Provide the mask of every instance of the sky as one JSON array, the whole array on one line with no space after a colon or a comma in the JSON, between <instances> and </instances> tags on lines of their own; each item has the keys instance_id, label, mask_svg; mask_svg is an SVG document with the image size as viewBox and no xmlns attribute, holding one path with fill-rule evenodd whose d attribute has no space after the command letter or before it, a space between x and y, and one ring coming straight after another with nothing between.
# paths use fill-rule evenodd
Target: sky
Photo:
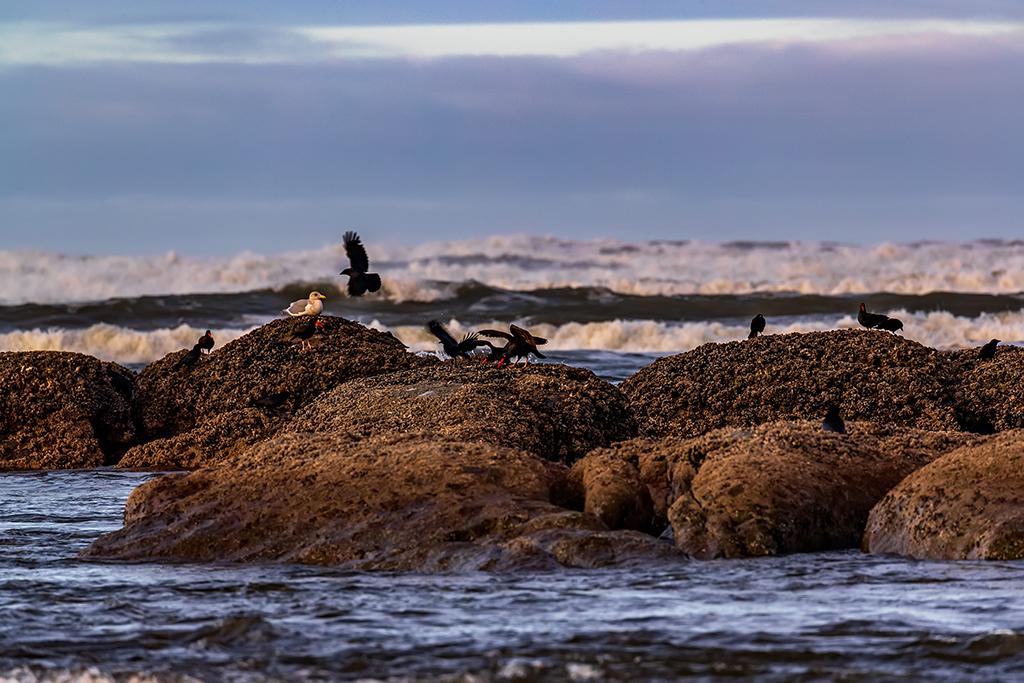
<instances>
[{"instance_id":1,"label":"sky","mask_svg":"<svg viewBox=\"0 0 1024 683\"><path fill-rule=\"evenodd\" d=\"M535 233L571 238L828 240L863 242L1020 237L1024 225L1024 1L994 0L634 2L335 2L72 0L6 0L0 6L0 248L86 253L226 253L314 248L352 228L373 239L416 242L500 233Z\"/></svg>"}]
</instances>

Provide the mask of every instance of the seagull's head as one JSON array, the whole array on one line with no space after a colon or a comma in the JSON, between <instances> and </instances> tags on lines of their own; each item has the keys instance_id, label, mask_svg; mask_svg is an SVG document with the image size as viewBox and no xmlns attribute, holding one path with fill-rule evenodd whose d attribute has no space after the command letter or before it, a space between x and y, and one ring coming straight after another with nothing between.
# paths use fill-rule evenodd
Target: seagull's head
<instances>
[{"instance_id":1,"label":"seagull's head","mask_svg":"<svg viewBox=\"0 0 1024 683\"><path fill-rule=\"evenodd\" d=\"M308 297L310 301L319 300L325 300L328 298L321 293L317 291L312 291Z\"/></svg>"}]
</instances>

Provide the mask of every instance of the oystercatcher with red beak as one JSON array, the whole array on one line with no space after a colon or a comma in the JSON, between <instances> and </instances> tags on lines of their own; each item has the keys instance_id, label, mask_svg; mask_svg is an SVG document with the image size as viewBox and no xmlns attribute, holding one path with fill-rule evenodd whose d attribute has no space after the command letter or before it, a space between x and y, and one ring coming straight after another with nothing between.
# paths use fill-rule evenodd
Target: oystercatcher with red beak
<instances>
[{"instance_id":1,"label":"oystercatcher with red beak","mask_svg":"<svg viewBox=\"0 0 1024 683\"><path fill-rule=\"evenodd\" d=\"M488 337L505 339L506 343L498 364L499 368L514 358L513 364L518 364L519 359L525 359L525 364L528 365L530 353L541 359L547 358L536 347L548 343L545 338L533 336L530 332L512 323L509 333L491 329L480 330L478 334Z\"/></svg>"},{"instance_id":2,"label":"oystercatcher with red beak","mask_svg":"<svg viewBox=\"0 0 1024 683\"><path fill-rule=\"evenodd\" d=\"M294 342L299 342L301 350L305 350L310 347L310 341L315 334L324 332L324 323L319 317L315 317L296 327L289 336L289 339Z\"/></svg>"},{"instance_id":3,"label":"oystercatcher with red beak","mask_svg":"<svg viewBox=\"0 0 1024 683\"><path fill-rule=\"evenodd\" d=\"M208 353L211 352L215 344L215 342L211 330L208 329L203 336L199 337L198 344L202 349Z\"/></svg>"},{"instance_id":4,"label":"oystercatcher with red beak","mask_svg":"<svg viewBox=\"0 0 1024 683\"><path fill-rule=\"evenodd\" d=\"M179 369L183 367L190 368L198 361L202 354L202 346L198 343L193 346L193 348L189 351L176 362L174 368Z\"/></svg>"}]
</instances>

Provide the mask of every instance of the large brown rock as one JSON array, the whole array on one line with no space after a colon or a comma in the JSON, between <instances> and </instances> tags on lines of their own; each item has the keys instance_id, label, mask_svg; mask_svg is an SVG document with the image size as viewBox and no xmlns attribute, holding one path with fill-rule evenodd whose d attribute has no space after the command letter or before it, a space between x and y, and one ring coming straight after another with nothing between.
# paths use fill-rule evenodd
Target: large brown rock
<instances>
[{"instance_id":1,"label":"large brown rock","mask_svg":"<svg viewBox=\"0 0 1024 683\"><path fill-rule=\"evenodd\" d=\"M871 511L863 542L863 550L873 553L890 553L925 559L978 559L1001 560L1024 559L1024 430L1013 430L989 438L980 443L963 447L945 455L910 475L888 493Z\"/></svg>"},{"instance_id":2,"label":"large brown rock","mask_svg":"<svg viewBox=\"0 0 1024 683\"><path fill-rule=\"evenodd\" d=\"M480 443L427 441L423 435L382 437L364 440L340 433L295 433L276 436L217 466L156 478L135 489L126 503L124 528L100 538L86 551L85 556L131 560L178 559L205 561L276 561L338 565L360 569L434 571L603 566L650 562L678 557L677 550L642 533L610 530L594 516L562 508L552 502L566 475L563 467L514 450Z\"/></svg>"},{"instance_id":3,"label":"large brown rock","mask_svg":"<svg viewBox=\"0 0 1024 683\"><path fill-rule=\"evenodd\" d=\"M581 500L584 511L597 517L610 529L632 529L649 533L660 531L664 524L659 527L650 492L633 459L620 457L618 453L607 449L597 449L574 464L569 474L567 484L576 501Z\"/></svg>"},{"instance_id":4,"label":"large brown rock","mask_svg":"<svg viewBox=\"0 0 1024 683\"><path fill-rule=\"evenodd\" d=\"M437 362L408 352L394 337L341 318L322 316L326 333L315 337L307 352L288 338L295 328L309 321L304 318L280 319L258 328L203 357L191 368L174 367L186 351L175 352L145 368L137 380L136 414L145 443L127 454L120 467L163 469L191 468L213 462L276 432L297 410L315 400L320 394L348 380L428 365ZM275 408L255 408L252 402L277 394L288 396Z\"/></svg>"},{"instance_id":5,"label":"large brown rock","mask_svg":"<svg viewBox=\"0 0 1024 683\"><path fill-rule=\"evenodd\" d=\"M0 470L35 469L55 469L93 467L115 462L136 437L130 408L135 376L132 372L115 364L77 353L36 351L0 353Z\"/></svg>"},{"instance_id":6,"label":"large brown rock","mask_svg":"<svg viewBox=\"0 0 1024 683\"><path fill-rule=\"evenodd\" d=\"M847 418L932 430L956 430L962 428L952 401L959 378L943 353L883 331L841 330L835 331L765 336L740 342L704 345L692 351L659 360L627 380L620 386L629 399L644 437L695 436L726 426L750 426L783 419L822 419L829 404L836 403Z\"/></svg>"},{"instance_id":7,"label":"large brown rock","mask_svg":"<svg viewBox=\"0 0 1024 683\"><path fill-rule=\"evenodd\" d=\"M977 437L964 434L883 428L866 423L851 423L849 435L826 433L814 422L779 422L752 428L726 428L695 438L639 439L618 444L602 453L602 458L615 457L640 465L648 473L642 478L655 498L655 509L664 504L679 548L695 558L744 557L858 547L869 510L893 486L911 472L938 456ZM667 479L658 486L659 471ZM666 497L658 501L659 490Z\"/></svg>"},{"instance_id":8,"label":"large brown rock","mask_svg":"<svg viewBox=\"0 0 1024 683\"><path fill-rule=\"evenodd\" d=\"M443 363L351 381L332 389L300 412L288 429L292 431L349 432L365 436L419 431L431 433L440 439L483 442L523 450L546 459L570 463L594 448L636 436L636 425L620 390L584 369L552 364L513 368L498 368L469 361Z\"/></svg>"}]
</instances>

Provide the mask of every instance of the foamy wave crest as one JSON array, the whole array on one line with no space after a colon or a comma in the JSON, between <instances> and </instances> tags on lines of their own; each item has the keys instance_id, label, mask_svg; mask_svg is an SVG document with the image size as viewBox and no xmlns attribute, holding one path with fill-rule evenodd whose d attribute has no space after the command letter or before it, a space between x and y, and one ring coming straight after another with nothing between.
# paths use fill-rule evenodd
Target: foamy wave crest
<instances>
[{"instance_id":1,"label":"foamy wave crest","mask_svg":"<svg viewBox=\"0 0 1024 683\"><path fill-rule=\"evenodd\" d=\"M653 241L632 243L606 239L572 240L531 236L498 236L406 246L374 241L372 235L366 235L374 265L384 278L383 296L396 301L433 301L454 296L455 284L472 280L501 289L522 290L561 287L604 287L621 293L641 295L728 294L781 291L827 295L881 292L920 294L936 291L1006 293L1024 292L1024 242L916 243L863 246L810 243L718 243ZM54 303L161 294L224 293L280 288L295 283L335 283L340 292L344 279L336 275L346 260L340 243L316 249L273 255L245 253L229 258L186 257L172 253L160 256L74 256L42 252L0 252L0 303Z\"/></svg>"},{"instance_id":2,"label":"foamy wave crest","mask_svg":"<svg viewBox=\"0 0 1024 683\"><path fill-rule=\"evenodd\" d=\"M612 320L603 322L531 325L530 330L550 340L543 350L600 350L624 352L652 352L669 353L687 351L705 343L741 340L747 336L748 326L715 322L670 323L650 320ZM185 325L149 331L142 331L98 323L88 328L16 331L0 334L0 351L54 350L79 352L121 363L135 364L152 362L171 352L191 347L204 330ZM898 310L888 313L905 321L905 337L935 348L948 349L974 347L996 338L1009 342L1024 341L1024 312L985 314L975 317L961 317L943 312L913 314ZM769 319L768 334L803 332L857 327L856 319L849 316L814 320L803 320L777 326ZM380 330L393 332L414 351L435 352L439 347L434 337L422 326L386 326L374 320L369 326ZM503 329L503 322L468 326L454 319L445 323L456 337L486 327ZM219 347L249 331L240 329L213 330Z\"/></svg>"},{"instance_id":3,"label":"foamy wave crest","mask_svg":"<svg viewBox=\"0 0 1024 683\"><path fill-rule=\"evenodd\" d=\"M57 329L16 331L0 334L0 351L30 351L34 350L71 351L87 354L105 360L128 364L149 363L166 355L171 352L192 347L205 331L184 324L174 328L148 331L140 331L107 324L98 324L86 328L76 329ZM224 329L213 331L216 343L222 345L243 335L247 330Z\"/></svg>"},{"instance_id":4,"label":"foamy wave crest","mask_svg":"<svg viewBox=\"0 0 1024 683\"><path fill-rule=\"evenodd\" d=\"M549 340L543 350L600 350L641 353L648 352L670 353L687 351L706 343L718 343L745 339L749 331L748 325L732 325L716 322L669 323L649 320L613 320L598 322L557 325L542 324L530 326L532 332ZM995 338L1008 342L1024 341L1024 312L985 314L975 317L958 317L942 311L916 315L897 309L888 313L905 321L905 337L937 349L955 349L975 347ZM785 325L774 325L770 319L767 334L776 334L858 328L854 317L843 316L829 319L796 321ZM420 351L437 351L437 341L425 328L416 326L399 326L391 330L413 349ZM503 329L497 321L491 325L465 326L456 319L445 323L456 337L487 326ZM389 329L375 322L371 326L383 330Z\"/></svg>"}]
</instances>

